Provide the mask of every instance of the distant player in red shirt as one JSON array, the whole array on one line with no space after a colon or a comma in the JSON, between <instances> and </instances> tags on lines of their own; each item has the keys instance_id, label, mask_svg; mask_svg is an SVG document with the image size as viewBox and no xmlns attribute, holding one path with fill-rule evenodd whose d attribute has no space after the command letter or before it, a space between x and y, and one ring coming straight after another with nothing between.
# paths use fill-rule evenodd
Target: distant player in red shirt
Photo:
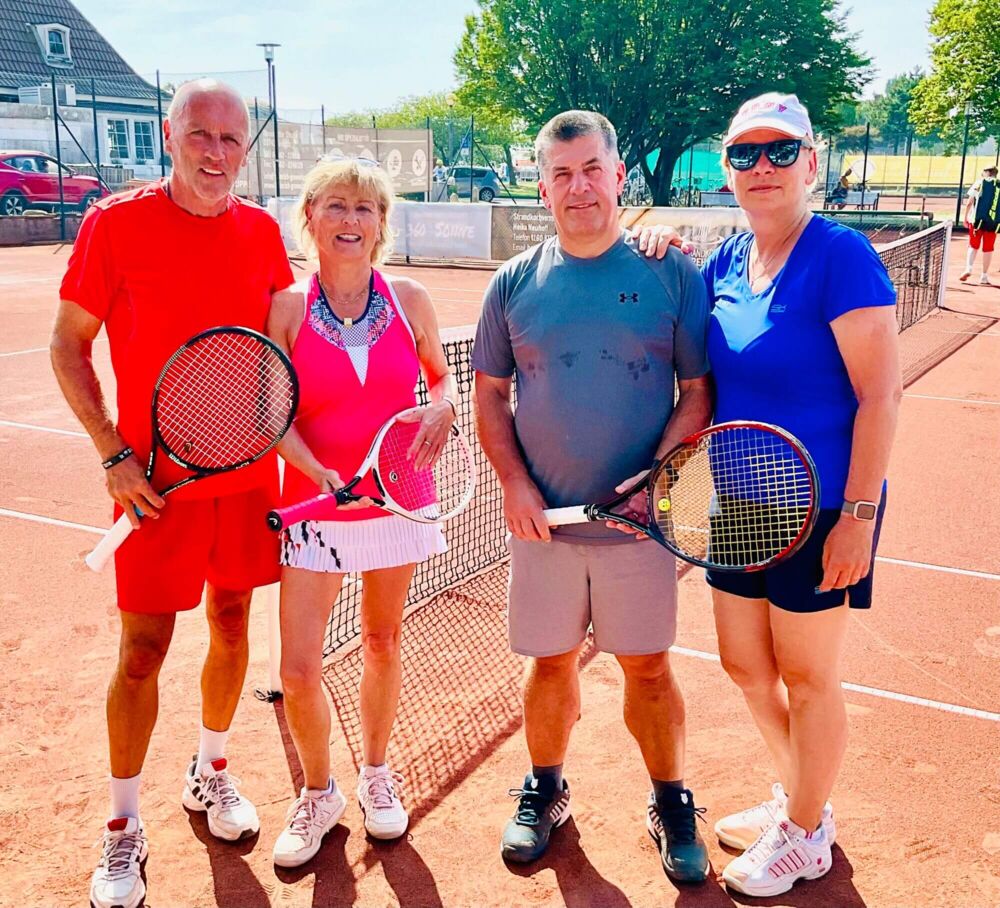
<instances>
[{"instance_id":1,"label":"distant player in red shirt","mask_svg":"<svg viewBox=\"0 0 1000 908\"><path fill-rule=\"evenodd\" d=\"M277 467L274 455L235 473L206 479L175 493L167 503L155 492L173 478L177 467L163 457L150 484L144 476L151 443L151 398L155 381L166 360L190 335L223 323L264 331L271 295L293 283L277 223L265 212L230 193L250 145L250 124L246 104L234 89L208 79L186 84L176 93L164 124L164 144L174 163L169 179L98 202L84 218L61 288L61 301L51 344L52 364L65 397L91 437L105 466L108 490L118 515L124 509L139 528L116 553L117 593L122 625L119 659L107 699L111 773L111 806L99 864L91 881L90 901L97 908L135 908L146 894L139 868L148 850L138 808L140 774L157 714L159 671L169 646L177 612L197 607L207 581L206 612L211 640L201 679L202 725L198 754L187 768L182 801L189 810L206 811L211 834L230 841L258 832L255 806L237 791L224 757L227 734L240 696L248 660L247 627L252 588L278 580L278 538L267 530L263 516L277 499ZM92 363L92 342L105 325L117 386L117 424L112 420Z\"/></svg>"}]
</instances>

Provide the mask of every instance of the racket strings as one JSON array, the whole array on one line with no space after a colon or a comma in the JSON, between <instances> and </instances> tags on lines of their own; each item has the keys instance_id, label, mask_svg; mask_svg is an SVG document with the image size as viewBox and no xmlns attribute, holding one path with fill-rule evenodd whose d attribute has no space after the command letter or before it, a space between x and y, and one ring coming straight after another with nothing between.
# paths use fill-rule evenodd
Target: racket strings
<instances>
[{"instance_id":1,"label":"racket strings","mask_svg":"<svg viewBox=\"0 0 1000 908\"><path fill-rule=\"evenodd\" d=\"M468 450L460 436L450 431L440 455L432 466L417 471L407 454L420 428L420 422L409 423L397 422L387 432L380 445L377 462L379 475L388 496L402 509L428 520L446 519L463 507L472 491L475 480L475 467Z\"/></svg>"},{"instance_id":2,"label":"racket strings","mask_svg":"<svg viewBox=\"0 0 1000 908\"><path fill-rule=\"evenodd\" d=\"M295 394L294 381L285 362L276 349L258 338L240 333L219 332L205 336L184 350L172 361L159 382L156 412L157 428L166 450L194 470L223 469L255 459L280 440L292 416Z\"/></svg>"},{"instance_id":3,"label":"racket strings","mask_svg":"<svg viewBox=\"0 0 1000 908\"><path fill-rule=\"evenodd\" d=\"M759 565L774 559L797 541L811 513L814 488L811 473L793 446L778 434L753 427L736 427L703 436L696 448L686 450L663 467L654 481L653 510L659 530L682 551L703 562L728 567Z\"/></svg>"}]
</instances>

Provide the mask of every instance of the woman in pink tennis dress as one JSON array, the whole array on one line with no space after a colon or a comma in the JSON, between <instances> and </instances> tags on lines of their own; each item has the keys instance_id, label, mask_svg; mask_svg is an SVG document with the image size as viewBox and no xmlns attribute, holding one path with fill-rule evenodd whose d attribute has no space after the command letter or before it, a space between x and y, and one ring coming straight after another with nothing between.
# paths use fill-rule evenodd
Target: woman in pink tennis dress
<instances>
[{"instance_id":1,"label":"woman in pink tennis dress","mask_svg":"<svg viewBox=\"0 0 1000 908\"><path fill-rule=\"evenodd\" d=\"M432 402L411 415L420 424L414 445L416 467L427 466L439 456L456 415L456 385L445 358L431 299L423 286L407 278L390 278L376 269L389 246L388 215L394 191L388 176L372 162L350 159L318 164L308 175L295 214L301 249L319 261L318 272L273 297L268 333L289 352L301 382L298 419L278 449L286 462L282 504L289 505L338 488L358 470L379 427L396 413L416 406L415 385L422 370ZM363 758L356 790L367 832L374 838L391 839L403 835L409 821L398 792L401 776L386 765L386 753L400 690L400 629L403 609L415 564L447 548L439 526L418 524L371 506L367 499L340 508L334 503L283 530L281 595L282 677L288 723L304 773L304 787L289 811L287 824L274 845L274 863L284 867L300 866L316 854L326 833L336 825L348 803L329 772L330 713L321 684L322 650L327 620L346 573L360 572L363 584L361 626L364 662L360 694ZM354 491L360 494L376 494L370 475Z\"/></svg>"}]
</instances>

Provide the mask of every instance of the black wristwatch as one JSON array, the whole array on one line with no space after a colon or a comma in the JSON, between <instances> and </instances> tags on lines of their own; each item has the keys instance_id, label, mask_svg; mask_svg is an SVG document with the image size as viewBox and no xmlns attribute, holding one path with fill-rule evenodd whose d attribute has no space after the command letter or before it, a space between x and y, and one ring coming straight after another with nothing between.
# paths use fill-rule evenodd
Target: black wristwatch
<instances>
[{"instance_id":1,"label":"black wristwatch","mask_svg":"<svg viewBox=\"0 0 1000 908\"><path fill-rule=\"evenodd\" d=\"M842 513L847 514L858 520L870 521L875 519L878 509L878 505L876 502L863 500L853 501L844 500L842 507Z\"/></svg>"}]
</instances>

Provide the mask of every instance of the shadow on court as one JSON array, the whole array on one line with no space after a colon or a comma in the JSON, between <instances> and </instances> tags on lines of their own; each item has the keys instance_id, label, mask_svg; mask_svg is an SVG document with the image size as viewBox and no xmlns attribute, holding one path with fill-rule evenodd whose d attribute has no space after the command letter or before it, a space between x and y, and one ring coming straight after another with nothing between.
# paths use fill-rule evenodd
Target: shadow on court
<instances>
[{"instance_id":1,"label":"shadow on court","mask_svg":"<svg viewBox=\"0 0 1000 908\"><path fill-rule=\"evenodd\" d=\"M260 838L259 834L234 842L221 841L213 836L208 829L206 813L186 811L191 828L195 836L204 847L209 858L214 889L215 904L223 908L270 908L270 896L246 861L251 853L260 847Z\"/></svg>"},{"instance_id":2,"label":"shadow on court","mask_svg":"<svg viewBox=\"0 0 1000 908\"><path fill-rule=\"evenodd\" d=\"M522 658L509 651L506 633L506 597L507 567L505 563L441 594L405 619L401 640L403 675L399 710L389 748L389 762L404 773L403 797L411 816L411 827L432 810L520 727ZM326 666L323 675L338 719L356 767L362 763L359 688L363 659L360 647ZM581 666L592 660L596 651L588 644L581 657ZM506 792L490 793L491 797L502 798Z\"/></svg>"}]
</instances>

